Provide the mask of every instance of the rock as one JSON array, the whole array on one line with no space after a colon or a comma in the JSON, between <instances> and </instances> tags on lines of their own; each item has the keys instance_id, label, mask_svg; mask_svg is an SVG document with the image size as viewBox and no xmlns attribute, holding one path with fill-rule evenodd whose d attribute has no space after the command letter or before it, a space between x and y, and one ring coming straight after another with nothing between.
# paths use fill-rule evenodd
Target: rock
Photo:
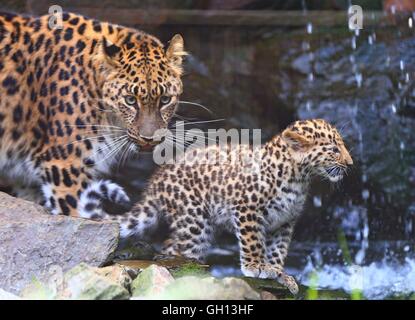
<instances>
[{"instance_id":1,"label":"rock","mask_svg":"<svg viewBox=\"0 0 415 320\"><path fill-rule=\"evenodd\" d=\"M276 299L285 299L294 297L287 288L279 283L275 280L271 279L265 279L246 277L239 277L250 285L253 288L257 291L262 293L263 292L267 292L275 296ZM304 292L304 287L300 285L299 287L301 292Z\"/></svg>"},{"instance_id":2,"label":"rock","mask_svg":"<svg viewBox=\"0 0 415 320\"><path fill-rule=\"evenodd\" d=\"M132 296L137 297L145 297L152 296L160 294L164 291L165 287L174 281L173 277L166 268L154 264L147 268L143 270L133 282L131 286Z\"/></svg>"},{"instance_id":3,"label":"rock","mask_svg":"<svg viewBox=\"0 0 415 320\"><path fill-rule=\"evenodd\" d=\"M62 292L57 295L61 299L70 299L93 300L112 300L129 299L129 292L115 281L101 275L98 270L83 263L81 264L67 272L64 277L64 284Z\"/></svg>"},{"instance_id":4,"label":"rock","mask_svg":"<svg viewBox=\"0 0 415 320\"><path fill-rule=\"evenodd\" d=\"M17 296L0 288L0 300L20 300L20 297Z\"/></svg>"},{"instance_id":5,"label":"rock","mask_svg":"<svg viewBox=\"0 0 415 320\"><path fill-rule=\"evenodd\" d=\"M105 270L89 266L84 263L82 263L73 268L61 277L47 283L42 283L36 280L22 290L22 297L25 299L34 299L38 300L53 299L57 299L94 300L117 300L129 298L129 291L119 283L126 283L125 277L122 273L121 268L104 268Z\"/></svg>"},{"instance_id":6,"label":"rock","mask_svg":"<svg viewBox=\"0 0 415 320\"><path fill-rule=\"evenodd\" d=\"M107 222L97 222L84 219L61 216L53 216L47 213L43 207L30 202L12 197L0 192L0 287L15 294L17 294L35 278L42 282L57 274L62 274L82 262L95 266L101 266L111 260L118 243L119 229L117 223Z\"/></svg>"},{"instance_id":7,"label":"rock","mask_svg":"<svg viewBox=\"0 0 415 320\"><path fill-rule=\"evenodd\" d=\"M58 290L63 282L63 277L58 283L52 282L48 284L43 283L36 279L33 279L31 283L21 290L20 294L23 299L28 300L53 300L57 299Z\"/></svg>"},{"instance_id":8,"label":"rock","mask_svg":"<svg viewBox=\"0 0 415 320\"><path fill-rule=\"evenodd\" d=\"M148 297L151 299L160 299L201 300L259 300L261 296L244 281L240 279L230 277L222 279L218 279L211 277L202 278L193 276L187 276L185 277L179 278L167 286L160 294Z\"/></svg>"},{"instance_id":9,"label":"rock","mask_svg":"<svg viewBox=\"0 0 415 320\"><path fill-rule=\"evenodd\" d=\"M206 269L210 266L205 264L200 264L191 260L187 259L183 257L178 257L168 256L164 257L160 256L159 260L117 260L116 263L136 270L143 270L149 267L154 264L163 267L167 268L169 270L177 270L183 268L192 268L192 267L200 269Z\"/></svg>"},{"instance_id":10,"label":"rock","mask_svg":"<svg viewBox=\"0 0 415 320\"><path fill-rule=\"evenodd\" d=\"M278 300L276 296L271 293L267 291L262 291L260 294L261 301L262 300Z\"/></svg>"},{"instance_id":11,"label":"rock","mask_svg":"<svg viewBox=\"0 0 415 320\"><path fill-rule=\"evenodd\" d=\"M129 290L132 280L130 273L127 267L122 266L118 264L102 268L96 268L95 271L98 274L108 279Z\"/></svg>"}]
</instances>

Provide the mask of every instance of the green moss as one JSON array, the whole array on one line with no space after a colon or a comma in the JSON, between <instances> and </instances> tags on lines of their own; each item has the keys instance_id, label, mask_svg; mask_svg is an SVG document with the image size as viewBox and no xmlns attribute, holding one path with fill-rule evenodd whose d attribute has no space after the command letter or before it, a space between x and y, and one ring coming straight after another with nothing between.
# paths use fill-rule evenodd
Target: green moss
<instances>
[{"instance_id":1,"label":"green moss","mask_svg":"<svg viewBox=\"0 0 415 320\"><path fill-rule=\"evenodd\" d=\"M174 278L177 278L185 276L197 276L201 277L210 276L210 274L205 266L192 262L188 262L176 268L170 270Z\"/></svg>"}]
</instances>

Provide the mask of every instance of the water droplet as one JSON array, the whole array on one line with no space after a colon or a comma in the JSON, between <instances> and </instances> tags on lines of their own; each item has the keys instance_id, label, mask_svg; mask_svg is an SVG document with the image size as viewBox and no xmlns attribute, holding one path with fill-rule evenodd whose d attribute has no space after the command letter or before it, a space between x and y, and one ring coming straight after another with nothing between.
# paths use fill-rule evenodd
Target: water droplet
<instances>
[{"instance_id":1,"label":"water droplet","mask_svg":"<svg viewBox=\"0 0 415 320\"><path fill-rule=\"evenodd\" d=\"M370 195L370 191L366 189L365 188L362 192L362 198L365 200L369 199Z\"/></svg>"},{"instance_id":2,"label":"water droplet","mask_svg":"<svg viewBox=\"0 0 415 320\"><path fill-rule=\"evenodd\" d=\"M403 150L405 149L405 144L402 140L400 143L400 149Z\"/></svg>"},{"instance_id":3,"label":"water droplet","mask_svg":"<svg viewBox=\"0 0 415 320\"><path fill-rule=\"evenodd\" d=\"M309 73L308 76L308 81L312 82L314 79L314 74L313 73Z\"/></svg>"},{"instance_id":4,"label":"water droplet","mask_svg":"<svg viewBox=\"0 0 415 320\"><path fill-rule=\"evenodd\" d=\"M311 109L311 102L309 101L306 102L306 107L307 111L310 111Z\"/></svg>"},{"instance_id":5,"label":"water droplet","mask_svg":"<svg viewBox=\"0 0 415 320\"><path fill-rule=\"evenodd\" d=\"M411 16L408 20L408 24L409 28L412 28L413 26L413 19Z\"/></svg>"},{"instance_id":6,"label":"water droplet","mask_svg":"<svg viewBox=\"0 0 415 320\"><path fill-rule=\"evenodd\" d=\"M367 182L368 179L366 174L363 174L362 177L362 181L363 183Z\"/></svg>"},{"instance_id":7,"label":"water droplet","mask_svg":"<svg viewBox=\"0 0 415 320\"><path fill-rule=\"evenodd\" d=\"M306 41L302 42L302 50L304 51L308 51L310 48L310 43Z\"/></svg>"},{"instance_id":8,"label":"water droplet","mask_svg":"<svg viewBox=\"0 0 415 320\"><path fill-rule=\"evenodd\" d=\"M351 45L353 50L357 49L356 48L356 38L354 35L352 38Z\"/></svg>"},{"instance_id":9,"label":"water droplet","mask_svg":"<svg viewBox=\"0 0 415 320\"><path fill-rule=\"evenodd\" d=\"M410 79L409 74L410 73L406 73L405 76L405 82L408 83Z\"/></svg>"},{"instance_id":10,"label":"water droplet","mask_svg":"<svg viewBox=\"0 0 415 320\"><path fill-rule=\"evenodd\" d=\"M395 105L393 104L392 103L391 108L392 112L395 113L397 112L397 109Z\"/></svg>"},{"instance_id":11,"label":"water droplet","mask_svg":"<svg viewBox=\"0 0 415 320\"><path fill-rule=\"evenodd\" d=\"M404 250L403 248L404 252L408 252L410 250L410 246L409 245L405 245Z\"/></svg>"},{"instance_id":12,"label":"water droplet","mask_svg":"<svg viewBox=\"0 0 415 320\"><path fill-rule=\"evenodd\" d=\"M405 65L403 60L400 60L400 70L402 70L403 71L405 67Z\"/></svg>"},{"instance_id":13,"label":"water droplet","mask_svg":"<svg viewBox=\"0 0 415 320\"><path fill-rule=\"evenodd\" d=\"M373 38L370 34L368 37L368 44L371 45L373 44Z\"/></svg>"},{"instance_id":14,"label":"water droplet","mask_svg":"<svg viewBox=\"0 0 415 320\"><path fill-rule=\"evenodd\" d=\"M310 34L312 34L313 30L313 26L312 23L308 23L306 29L307 29L307 33Z\"/></svg>"},{"instance_id":15,"label":"water droplet","mask_svg":"<svg viewBox=\"0 0 415 320\"><path fill-rule=\"evenodd\" d=\"M355 75L355 79L357 83L357 86L360 88L362 84L363 78L362 74L360 73L356 73Z\"/></svg>"},{"instance_id":16,"label":"water droplet","mask_svg":"<svg viewBox=\"0 0 415 320\"><path fill-rule=\"evenodd\" d=\"M309 54L309 59L310 61L314 61L314 54L315 53L311 52Z\"/></svg>"},{"instance_id":17,"label":"water droplet","mask_svg":"<svg viewBox=\"0 0 415 320\"><path fill-rule=\"evenodd\" d=\"M386 61L386 66L389 67L390 66L390 62L391 60L390 56L387 56Z\"/></svg>"},{"instance_id":18,"label":"water droplet","mask_svg":"<svg viewBox=\"0 0 415 320\"><path fill-rule=\"evenodd\" d=\"M355 35L357 38L360 34L360 30L359 29L355 29Z\"/></svg>"},{"instance_id":19,"label":"water droplet","mask_svg":"<svg viewBox=\"0 0 415 320\"><path fill-rule=\"evenodd\" d=\"M322 205L322 201L321 196L314 196L313 199L313 205L316 207L321 207Z\"/></svg>"}]
</instances>

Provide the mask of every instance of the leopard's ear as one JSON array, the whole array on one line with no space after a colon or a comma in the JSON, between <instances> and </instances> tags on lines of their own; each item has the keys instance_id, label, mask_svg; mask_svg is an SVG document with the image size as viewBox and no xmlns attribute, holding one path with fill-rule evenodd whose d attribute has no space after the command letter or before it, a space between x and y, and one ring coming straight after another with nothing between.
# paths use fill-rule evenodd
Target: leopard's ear
<instances>
[{"instance_id":1,"label":"leopard's ear","mask_svg":"<svg viewBox=\"0 0 415 320\"><path fill-rule=\"evenodd\" d=\"M312 141L311 141L297 130L296 130L292 127L285 129L282 134L282 137L285 142L292 148L297 151L304 151L308 149L312 144Z\"/></svg>"},{"instance_id":2,"label":"leopard's ear","mask_svg":"<svg viewBox=\"0 0 415 320\"><path fill-rule=\"evenodd\" d=\"M169 41L169 45L166 51L166 57L171 68L179 75L181 75L183 71L182 70L183 57L187 54L184 49L184 41L181 35L177 34L173 36L173 38Z\"/></svg>"},{"instance_id":3,"label":"leopard's ear","mask_svg":"<svg viewBox=\"0 0 415 320\"><path fill-rule=\"evenodd\" d=\"M117 65L118 63L119 56L121 51L121 48L113 43L109 40L103 36L102 40L102 44L103 52L108 62L113 65Z\"/></svg>"}]
</instances>

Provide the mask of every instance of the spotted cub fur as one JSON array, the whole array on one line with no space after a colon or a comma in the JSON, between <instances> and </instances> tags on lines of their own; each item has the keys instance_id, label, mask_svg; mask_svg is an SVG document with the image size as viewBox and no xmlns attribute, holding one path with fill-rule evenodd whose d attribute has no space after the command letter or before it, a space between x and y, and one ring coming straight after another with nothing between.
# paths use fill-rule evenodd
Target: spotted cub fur
<instances>
[{"instance_id":1,"label":"spotted cub fur","mask_svg":"<svg viewBox=\"0 0 415 320\"><path fill-rule=\"evenodd\" d=\"M182 89L181 74L182 58L185 54L182 36L174 36L166 50L157 38L138 30L96 20L70 13L63 13L62 27L52 28L49 22L55 18L49 15L33 17L4 13L0 14L0 184L13 187L15 194L32 199L28 194L28 186L40 191L41 200L53 214L60 214L89 217L101 214L101 200L105 198L122 203L129 200L122 188L107 180L100 180L100 175L109 173L111 167L126 152L147 148L160 142L160 132L165 130L175 111Z\"/></svg>"},{"instance_id":2,"label":"spotted cub fur","mask_svg":"<svg viewBox=\"0 0 415 320\"><path fill-rule=\"evenodd\" d=\"M137 234L143 236L161 219L165 219L170 227L170 234L164 245L163 253L170 255L179 255L202 260L213 238L214 231L219 227L225 227L233 231L239 240L241 269L245 276L277 279L294 293L298 290L295 280L284 272L283 267L295 223L302 211L311 177L317 175L334 182L339 181L353 162L338 131L322 119L296 122L258 149L242 145L230 149L220 149L216 147L188 151L179 163L162 166L151 179L142 201L136 205L132 211L123 217L112 218L120 223L122 236ZM209 161L201 162L208 157Z\"/></svg>"}]
</instances>

